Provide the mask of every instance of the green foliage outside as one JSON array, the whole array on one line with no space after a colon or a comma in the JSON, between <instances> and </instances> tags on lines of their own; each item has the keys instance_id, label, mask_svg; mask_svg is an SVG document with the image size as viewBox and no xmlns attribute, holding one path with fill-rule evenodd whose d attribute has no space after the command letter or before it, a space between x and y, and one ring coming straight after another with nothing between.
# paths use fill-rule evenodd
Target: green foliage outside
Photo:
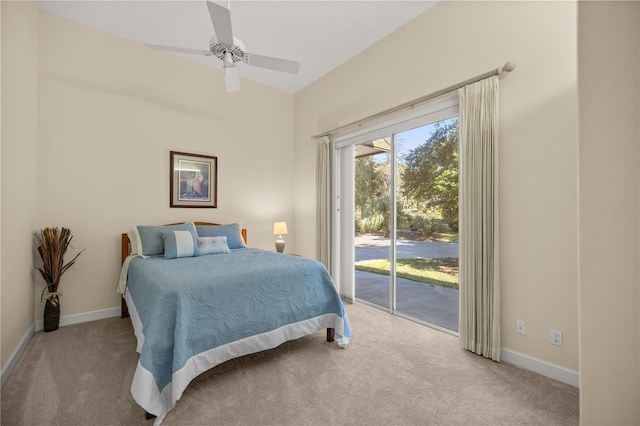
<instances>
[{"instance_id":1,"label":"green foliage outside","mask_svg":"<svg viewBox=\"0 0 640 426\"><path fill-rule=\"evenodd\" d=\"M458 127L458 119L443 125L437 122L431 137L424 143L408 153L404 159L405 167L401 169L402 189L402 195L428 207L437 207L441 209L442 217L453 232L458 231L458 162L459 158Z\"/></svg>"},{"instance_id":2,"label":"green foliage outside","mask_svg":"<svg viewBox=\"0 0 640 426\"><path fill-rule=\"evenodd\" d=\"M446 225L437 219L424 216L413 216L409 223L409 228L413 231L418 233L421 237L425 238L434 236L437 233L443 233L447 231Z\"/></svg>"},{"instance_id":3,"label":"green foliage outside","mask_svg":"<svg viewBox=\"0 0 640 426\"><path fill-rule=\"evenodd\" d=\"M364 211L363 217L357 222L361 233L371 233L379 231L387 231L389 228L390 208L389 203L389 197L385 195L381 195L376 198L368 205Z\"/></svg>"},{"instance_id":4,"label":"green foliage outside","mask_svg":"<svg viewBox=\"0 0 640 426\"><path fill-rule=\"evenodd\" d=\"M375 211L377 207L381 207L379 198L384 196L388 197L389 189L389 156L385 154L385 160L381 162L376 162L372 156L357 158L355 161L355 207L359 210L363 217L368 215L371 211ZM373 205L377 203L377 206Z\"/></svg>"},{"instance_id":5,"label":"green foliage outside","mask_svg":"<svg viewBox=\"0 0 640 426\"><path fill-rule=\"evenodd\" d=\"M424 239L457 240L458 223L458 119L453 119L443 123L437 123L433 132L429 139L399 159L398 172L400 198L397 202L397 228L412 232L411 238ZM355 159L355 186L356 228L362 233L382 233L388 236L390 210L389 205L390 159L387 153ZM403 209L408 205L413 209Z\"/></svg>"},{"instance_id":6,"label":"green foliage outside","mask_svg":"<svg viewBox=\"0 0 640 426\"><path fill-rule=\"evenodd\" d=\"M373 213L361 219L357 222L361 233L372 233L388 229L388 217L382 213Z\"/></svg>"}]
</instances>

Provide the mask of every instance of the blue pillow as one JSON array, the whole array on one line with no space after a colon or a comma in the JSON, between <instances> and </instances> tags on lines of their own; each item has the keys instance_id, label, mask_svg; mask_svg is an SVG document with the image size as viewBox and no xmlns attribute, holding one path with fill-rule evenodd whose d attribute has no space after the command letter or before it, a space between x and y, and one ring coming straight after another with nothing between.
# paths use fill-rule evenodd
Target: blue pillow
<instances>
[{"instance_id":1,"label":"blue pillow","mask_svg":"<svg viewBox=\"0 0 640 426\"><path fill-rule=\"evenodd\" d=\"M178 231L163 232L162 235L164 242L164 259L173 259L177 258L198 256L201 254L197 244L197 236L194 232L187 230L180 230Z\"/></svg>"},{"instance_id":2,"label":"blue pillow","mask_svg":"<svg viewBox=\"0 0 640 426\"><path fill-rule=\"evenodd\" d=\"M190 222L178 225L162 226L135 226L134 229L137 235L138 243L137 245L139 254L143 256L152 256L163 255L164 251L164 242L162 233L178 230L186 230L191 231L195 234L194 241L194 245L196 244L197 234L193 223Z\"/></svg>"},{"instance_id":3,"label":"blue pillow","mask_svg":"<svg viewBox=\"0 0 640 426\"><path fill-rule=\"evenodd\" d=\"M237 249L246 247L241 231L240 225L237 222L232 224L213 226L196 226L197 232L199 237L208 237L227 236L227 244L230 249Z\"/></svg>"},{"instance_id":4,"label":"blue pillow","mask_svg":"<svg viewBox=\"0 0 640 426\"><path fill-rule=\"evenodd\" d=\"M227 236L220 236L218 237L199 237L197 240L197 244L200 254L201 255L221 253L231 253L231 252L227 244Z\"/></svg>"}]
</instances>

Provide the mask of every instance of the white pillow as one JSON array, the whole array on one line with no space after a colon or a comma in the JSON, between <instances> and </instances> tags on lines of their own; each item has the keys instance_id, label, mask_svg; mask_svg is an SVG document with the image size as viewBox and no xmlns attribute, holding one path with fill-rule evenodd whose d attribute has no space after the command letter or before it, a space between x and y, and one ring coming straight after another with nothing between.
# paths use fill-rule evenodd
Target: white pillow
<instances>
[{"instance_id":1,"label":"white pillow","mask_svg":"<svg viewBox=\"0 0 640 426\"><path fill-rule=\"evenodd\" d=\"M130 255L137 255L139 254L138 249L138 236L137 231L133 230L127 233L128 238L130 242L130 248L131 246Z\"/></svg>"},{"instance_id":2,"label":"white pillow","mask_svg":"<svg viewBox=\"0 0 640 426\"><path fill-rule=\"evenodd\" d=\"M198 237L197 242L198 248L200 252L200 255L212 254L221 253L230 253L231 251L227 244L227 236L216 236L214 237Z\"/></svg>"}]
</instances>

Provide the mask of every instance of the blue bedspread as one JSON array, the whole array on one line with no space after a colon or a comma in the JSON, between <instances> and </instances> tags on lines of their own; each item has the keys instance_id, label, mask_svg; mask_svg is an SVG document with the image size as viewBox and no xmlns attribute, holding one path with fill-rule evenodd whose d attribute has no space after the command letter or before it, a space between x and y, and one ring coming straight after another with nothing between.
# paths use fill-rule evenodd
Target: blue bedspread
<instances>
[{"instance_id":1,"label":"blue bedspread","mask_svg":"<svg viewBox=\"0 0 640 426\"><path fill-rule=\"evenodd\" d=\"M338 343L345 347L352 333L341 300L325 267L317 261L255 249L233 250L231 254L217 254L168 260L161 258L134 258L129 265L125 297L129 306L138 342L140 358L132 386L132 393L137 402L149 412L158 416L157 423L171 410L190 381L204 371L229 359L278 346L285 341L295 339L325 328L335 328Z\"/></svg>"}]
</instances>

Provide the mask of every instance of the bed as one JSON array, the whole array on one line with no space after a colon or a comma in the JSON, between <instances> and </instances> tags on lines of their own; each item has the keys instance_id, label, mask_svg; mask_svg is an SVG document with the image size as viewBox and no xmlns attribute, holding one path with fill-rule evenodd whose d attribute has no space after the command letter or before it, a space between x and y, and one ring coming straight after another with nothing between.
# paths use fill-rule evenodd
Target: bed
<instances>
[{"instance_id":1,"label":"bed","mask_svg":"<svg viewBox=\"0 0 640 426\"><path fill-rule=\"evenodd\" d=\"M137 341L137 350L140 355L131 387L133 398L147 413L147 418L156 417L154 424L160 424L193 379L205 371L230 359L273 348L287 342L327 328L327 342L337 341L339 347L347 347L351 333L350 326L341 300L325 267L315 260L246 247L246 230L207 222L190 222L156 227L134 227L133 231L122 235L122 269L117 291L123 294L122 316L131 318ZM209 252L202 242L211 243L214 239L220 251ZM190 234L193 239L194 248L188 244ZM180 247L187 247L187 251L180 252Z\"/></svg>"}]
</instances>

